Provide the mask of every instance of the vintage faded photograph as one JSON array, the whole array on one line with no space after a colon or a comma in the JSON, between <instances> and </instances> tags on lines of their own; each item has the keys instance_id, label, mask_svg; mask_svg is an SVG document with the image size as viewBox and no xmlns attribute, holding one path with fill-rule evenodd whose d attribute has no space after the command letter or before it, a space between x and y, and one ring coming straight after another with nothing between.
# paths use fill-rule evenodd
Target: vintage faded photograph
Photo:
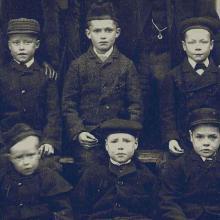
<instances>
[{"instance_id":1,"label":"vintage faded photograph","mask_svg":"<svg viewBox=\"0 0 220 220\"><path fill-rule=\"evenodd\" d=\"M0 0L0 220L220 220L220 0Z\"/></svg>"}]
</instances>

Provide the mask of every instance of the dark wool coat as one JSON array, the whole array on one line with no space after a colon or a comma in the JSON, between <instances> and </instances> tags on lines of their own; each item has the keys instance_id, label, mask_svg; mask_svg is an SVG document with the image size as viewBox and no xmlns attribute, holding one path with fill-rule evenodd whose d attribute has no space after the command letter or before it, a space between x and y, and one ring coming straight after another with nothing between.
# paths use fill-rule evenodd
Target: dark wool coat
<instances>
[{"instance_id":1,"label":"dark wool coat","mask_svg":"<svg viewBox=\"0 0 220 220\"><path fill-rule=\"evenodd\" d=\"M118 48L114 48L113 52L109 58L103 63L92 50L91 48L77 60L73 61L66 76L64 85L62 105L63 109L63 114L68 133L71 139L83 131L91 131L99 125L103 121L117 117L140 121L142 116L142 104L141 93L137 73L132 61L127 58L116 49Z\"/></svg>"},{"instance_id":2,"label":"dark wool coat","mask_svg":"<svg viewBox=\"0 0 220 220\"><path fill-rule=\"evenodd\" d=\"M153 213L155 188L156 184L156 180L154 176L144 164L135 164L132 162L126 165L118 166L111 164L107 165L102 165L89 168L80 180L75 190L73 198L77 203L76 208L82 220L87 219L112 219L115 217L131 217L131 219L150 219Z\"/></svg>"},{"instance_id":3,"label":"dark wool coat","mask_svg":"<svg viewBox=\"0 0 220 220\"><path fill-rule=\"evenodd\" d=\"M44 167L40 166L36 172L32 175L24 176L20 174L15 171L14 167L10 164L9 166L1 167L0 174L0 215L1 219L10 220L23 220L27 219L38 220L48 220L52 219L63 220L72 220L73 218L72 208L71 208L69 199L67 195L73 188L60 176L56 172Z\"/></svg>"},{"instance_id":4,"label":"dark wool coat","mask_svg":"<svg viewBox=\"0 0 220 220\"><path fill-rule=\"evenodd\" d=\"M59 149L60 145L61 126L60 111L56 81L50 79L44 74L43 70L36 62L32 64L30 68L27 68L12 61L9 65L2 69L0 73L0 98L1 102L0 109L0 126L1 132L5 132L17 123L25 123L42 133L42 143L47 143L58 149Z\"/></svg>"},{"instance_id":5,"label":"dark wool coat","mask_svg":"<svg viewBox=\"0 0 220 220\"><path fill-rule=\"evenodd\" d=\"M172 139L178 140L182 141L188 138L188 128L187 119L189 112L197 108L206 107L211 107L220 110L220 104L219 100L220 94L220 72L211 59L209 66L205 71L202 76L197 74L189 63L186 58L183 63L172 70L163 81L160 90L160 101L162 133L164 142L167 142Z\"/></svg>"},{"instance_id":6,"label":"dark wool coat","mask_svg":"<svg viewBox=\"0 0 220 220\"><path fill-rule=\"evenodd\" d=\"M159 219L175 220L204 219L200 216L208 216L205 219L220 219L220 156L218 152L217 156L212 161L208 161L204 162L199 155L198 156L193 150L191 153L182 156L176 160L171 162L164 171L162 177L162 184L161 189L159 195L159 199L160 211L162 215Z\"/></svg>"}]
</instances>

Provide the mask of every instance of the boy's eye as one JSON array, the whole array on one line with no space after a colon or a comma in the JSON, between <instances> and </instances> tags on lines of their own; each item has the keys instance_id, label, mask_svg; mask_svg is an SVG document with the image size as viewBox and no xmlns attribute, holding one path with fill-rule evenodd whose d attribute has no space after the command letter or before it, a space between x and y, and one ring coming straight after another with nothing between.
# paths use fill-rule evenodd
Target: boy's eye
<instances>
[{"instance_id":1,"label":"boy's eye","mask_svg":"<svg viewBox=\"0 0 220 220\"><path fill-rule=\"evenodd\" d=\"M217 136L215 135L211 135L210 134L209 139L213 140L217 139Z\"/></svg>"},{"instance_id":2,"label":"boy's eye","mask_svg":"<svg viewBox=\"0 0 220 220\"><path fill-rule=\"evenodd\" d=\"M198 139L202 139L204 137L201 135L196 135L197 140Z\"/></svg>"},{"instance_id":3,"label":"boy's eye","mask_svg":"<svg viewBox=\"0 0 220 220\"><path fill-rule=\"evenodd\" d=\"M123 139L124 142L129 143L132 141L128 139Z\"/></svg>"},{"instance_id":4,"label":"boy's eye","mask_svg":"<svg viewBox=\"0 0 220 220\"><path fill-rule=\"evenodd\" d=\"M107 28L106 27L105 32L109 33L113 32L113 29L109 28Z\"/></svg>"},{"instance_id":5,"label":"boy's eye","mask_svg":"<svg viewBox=\"0 0 220 220\"><path fill-rule=\"evenodd\" d=\"M205 40L202 40L201 43L203 44L207 44L209 42Z\"/></svg>"},{"instance_id":6,"label":"boy's eye","mask_svg":"<svg viewBox=\"0 0 220 220\"><path fill-rule=\"evenodd\" d=\"M102 31L99 29L94 29L93 32L98 33Z\"/></svg>"},{"instance_id":7,"label":"boy's eye","mask_svg":"<svg viewBox=\"0 0 220 220\"><path fill-rule=\"evenodd\" d=\"M118 139L113 139L115 140L111 140L110 143L117 143L118 141Z\"/></svg>"}]
</instances>

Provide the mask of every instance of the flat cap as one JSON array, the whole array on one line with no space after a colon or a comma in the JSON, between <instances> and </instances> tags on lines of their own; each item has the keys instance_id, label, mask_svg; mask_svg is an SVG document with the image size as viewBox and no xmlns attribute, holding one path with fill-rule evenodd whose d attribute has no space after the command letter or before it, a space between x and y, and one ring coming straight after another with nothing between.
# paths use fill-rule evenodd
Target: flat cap
<instances>
[{"instance_id":1,"label":"flat cap","mask_svg":"<svg viewBox=\"0 0 220 220\"><path fill-rule=\"evenodd\" d=\"M19 19L12 19L8 22L8 26L7 33L8 35L13 34L36 34L36 35L40 33L40 25L38 21L33 19L21 18L17 18Z\"/></svg>"},{"instance_id":2,"label":"flat cap","mask_svg":"<svg viewBox=\"0 0 220 220\"><path fill-rule=\"evenodd\" d=\"M191 17L193 18L189 18L181 22L179 29L179 33L182 35L186 33L186 31L190 30L191 29L204 29L210 32L211 33L216 33L220 28L220 21L214 18L210 17Z\"/></svg>"},{"instance_id":3,"label":"flat cap","mask_svg":"<svg viewBox=\"0 0 220 220\"><path fill-rule=\"evenodd\" d=\"M7 151L14 145L20 141L24 139L29 136L35 136L40 137L40 133L32 129L29 125L23 123L19 123L15 125L10 129L6 132L3 132L2 135L5 150Z\"/></svg>"},{"instance_id":4,"label":"flat cap","mask_svg":"<svg viewBox=\"0 0 220 220\"><path fill-rule=\"evenodd\" d=\"M126 133L131 134L135 136L137 136L140 131L141 131L142 127L142 126L139 122L130 120L120 119L116 118L114 119L108 120L104 122L100 125L100 129L102 133L104 136L108 136L109 134L118 133Z\"/></svg>"},{"instance_id":5,"label":"flat cap","mask_svg":"<svg viewBox=\"0 0 220 220\"><path fill-rule=\"evenodd\" d=\"M93 20L106 20L110 19L115 21L118 22L118 18L117 17L114 9L112 3L108 2L99 1L97 2L92 4L87 14L87 22Z\"/></svg>"},{"instance_id":6,"label":"flat cap","mask_svg":"<svg viewBox=\"0 0 220 220\"><path fill-rule=\"evenodd\" d=\"M220 126L220 112L215 109L211 108L200 108L193 111L189 114L189 128L191 128L197 125L204 124L215 124Z\"/></svg>"}]
</instances>

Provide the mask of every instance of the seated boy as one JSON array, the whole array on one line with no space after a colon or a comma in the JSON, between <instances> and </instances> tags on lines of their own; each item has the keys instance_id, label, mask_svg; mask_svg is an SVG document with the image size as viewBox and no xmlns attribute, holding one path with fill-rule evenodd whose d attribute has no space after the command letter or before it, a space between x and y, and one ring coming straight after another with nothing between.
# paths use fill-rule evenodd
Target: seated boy
<instances>
[{"instance_id":1,"label":"seated boy","mask_svg":"<svg viewBox=\"0 0 220 220\"><path fill-rule=\"evenodd\" d=\"M160 210L162 216L158 219L188 220L191 219L198 220L220 219L220 159L219 149L220 143L220 113L211 108L202 108L193 111L189 118L189 129L190 137L193 147L193 148L189 154L185 154L176 160L172 160L162 173L162 185L159 196Z\"/></svg>"},{"instance_id":2,"label":"seated boy","mask_svg":"<svg viewBox=\"0 0 220 220\"><path fill-rule=\"evenodd\" d=\"M39 23L35 20L31 19L21 18L19 19L13 19L9 21L7 35L8 33L8 45L12 58L11 62L0 71L0 98L1 102L0 115L0 130L2 133L7 131L17 123L25 123L32 127L32 128L41 132L43 137L40 149L41 153L47 155L54 154L55 151L59 152L60 142L60 111L58 97L58 93L56 81L50 78L44 74L44 69L36 62L35 55L40 43L39 39L40 29Z\"/></svg>"},{"instance_id":3,"label":"seated boy","mask_svg":"<svg viewBox=\"0 0 220 220\"><path fill-rule=\"evenodd\" d=\"M63 92L63 114L70 145L75 145L72 148L76 161L85 166L90 163L96 161L100 150L98 146L100 141L95 134L95 130L101 122L114 118L122 118L140 121L142 114L142 107L141 94L137 72L132 61L119 52L115 45L116 40L120 34L120 30L117 19L111 4L107 3L92 4L87 16L87 24L86 35L91 41L91 46L88 51L72 63L66 76Z\"/></svg>"},{"instance_id":4,"label":"seated boy","mask_svg":"<svg viewBox=\"0 0 220 220\"><path fill-rule=\"evenodd\" d=\"M39 145L40 144L39 135L26 124L17 124L3 135L4 142L7 155L10 162L1 167L0 168L0 219L17 220L50 220L54 219L65 220L72 220L73 218L72 210L69 199L67 195L73 188L59 175L55 172L44 166L41 166L40 160Z\"/></svg>"},{"instance_id":5,"label":"seated boy","mask_svg":"<svg viewBox=\"0 0 220 220\"><path fill-rule=\"evenodd\" d=\"M171 154L180 155L186 150L189 145L189 139L186 122L187 114L195 109L203 107L208 107L220 109L220 104L219 100L220 94L220 74L219 70L210 57L210 54L214 46L213 35L219 28L219 21L212 18L205 17L189 18L181 23L180 31L182 36L182 45L187 57L183 62L169 73L162 83L160 98L162 132L164 141L169 147Z\"/></svg>"},{"instance_id":6,"label":"seated boy","mask_svg":"<svg viewBox=\"0 0 220 220\"><path fill-rule=\"evenodd\" d=\"M134 154L138 146L138 134L141 130L141 126L138 122L120 119L112 119L102 123L100 127L101 132L105 138L105 148L108 154L108 163L88 168L83 175L78 184L75 190L74 197L78 206L77 209L80 215L80 219L132 219L151 219L153 211L155 186L156 182L156 178L154 176L146 166L139 163L134 158Z\"/></svg>"}]
</instances>

